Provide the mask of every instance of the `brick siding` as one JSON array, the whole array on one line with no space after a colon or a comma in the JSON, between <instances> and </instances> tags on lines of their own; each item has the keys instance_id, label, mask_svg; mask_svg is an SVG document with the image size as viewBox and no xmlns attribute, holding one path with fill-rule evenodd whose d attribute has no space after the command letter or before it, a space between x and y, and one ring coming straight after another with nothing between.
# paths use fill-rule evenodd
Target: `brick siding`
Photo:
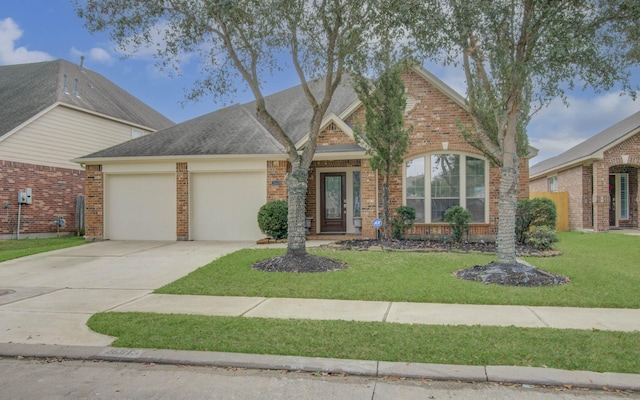
<instances>
[{"instance_id":1,"label":"brick siding","mask_svg":"<svg viewBox=\"0 0 640 400\"><path fill-rule=\"evenodd\" d=\"M104 176L102 170L102 165L86 165L85 195L85 240L102 240L103 236L104 212Z\"/></svg>"},{"instance_id":2,"label":"brick siding","mask_svg":"<svg viewBox=\"0 0 640 400\"><path fill-rule=\"evenodd\" d=\"M176 163L176 209L176 235L178 240L189 240L189 181L188 164L184 162L182 163Z\"/></svg>"},{"instance_id":3,"label":"brick siding","mask_svg":"<svg viewBox=\"0 0 640 400\"><path fill-rule=\"evenodd\" d=\"M28 187L32 189L33 204L23 204L21 208L20 229L20 237L27 237L34 234L48 234L55 233L59 230L53 221L61 215L66 221L66 228L60 228L60 232L74 232L75 219L76 197L84 193L84 171L78 170L37 165L8 161L0 161L0 235L15 235L17 226L18 204L18 194Z\"/></svg>"}]
</instances>

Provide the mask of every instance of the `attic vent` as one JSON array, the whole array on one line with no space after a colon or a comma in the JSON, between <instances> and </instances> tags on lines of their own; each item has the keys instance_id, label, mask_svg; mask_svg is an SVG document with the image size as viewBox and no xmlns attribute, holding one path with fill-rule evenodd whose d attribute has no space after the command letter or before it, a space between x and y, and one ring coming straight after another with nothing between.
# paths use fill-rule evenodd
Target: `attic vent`
<instances>
[{"instance_id":1,"label":"attic vent","mask_svg":"<svg viewBox=\"0 0 640 400\"><path fill-rule=\"evenodd\" d=\"M414 97L408 94L406 96L406 104L404 112L405 116L407 114L414 109L418 102Z\"/></svg>"},{"instance_id":2,"label":"attic vent","mask_svg":"<svg viewBox=\"0 0 640 400\"><path fill-rule=\"evenodd\" d=\"M79 79L75 78L75 85L73 93L73 95L79 98L80 97L78 89L78 80Z\"/></svg>"},{"instance_id":3,"label":"attic vent","mask_svg":"<svg viewBox=\"0 0 640 400\"><path fill-rule=\"evenodd\" d=\"M62 90L64 94L69 94L67 86L67 74L64 74L63 77L63 83Z\"/></svg>"}]
</instances>

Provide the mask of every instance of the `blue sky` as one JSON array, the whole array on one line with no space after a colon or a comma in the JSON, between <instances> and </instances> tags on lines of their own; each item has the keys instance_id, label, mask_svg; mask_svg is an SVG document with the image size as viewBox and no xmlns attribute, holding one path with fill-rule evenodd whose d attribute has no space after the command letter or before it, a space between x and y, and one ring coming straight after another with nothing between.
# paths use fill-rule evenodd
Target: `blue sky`
<instances>
[{"instance_id":1,"label":"blue sky","mask_svg":"<svg viewBox=\"0 0 640 400\"><path fill-rule=\"evenodd\" d=\"M83 21L78 18L70 0L3 0L0 10L0 65L28 63L62 58L79 64L81 54L85 56L85 66L101 74L130 93L176 122L181 122L210 112L233 103L242 103L253 100L252 94L241 86L233 97L217 102L211 96L202 98L197 102L188 102L184 104L185 92L199 76L197 60L186 58L181 65L183 75L171 77L159 71L150 55L143 53L123 60L105 33L91 34L83 27ZM617 90L603 93L575 91L569 93L570 108L565 107L559 100L537 113L528 128L530 144L540 150L539 156L532 160L532 165L560 153L619 121L640 110L640 100L634 102L629 96L621 96ZM460 93L465 94L464 78L458 70L431 65L425 65L429 70ZM264 89L267 94L293 86L299 83L291 71L284 71L271 79ZM634 74L635 83L640 82L640 68Z\"/></svg>"}]
</instances>

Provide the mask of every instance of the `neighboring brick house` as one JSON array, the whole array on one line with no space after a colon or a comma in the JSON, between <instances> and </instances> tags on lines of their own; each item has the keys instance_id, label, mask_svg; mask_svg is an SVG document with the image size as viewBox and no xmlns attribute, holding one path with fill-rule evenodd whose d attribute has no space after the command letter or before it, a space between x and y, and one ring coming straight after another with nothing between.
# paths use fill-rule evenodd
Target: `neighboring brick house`
<instances>
[{"instance_id":1,"label":"neighboring brick house","mask_svg":"<svg viewBox=\"0 0 640 400\"><path fill-rule=\"evenodd\" d=\"M83 67L63 60L18 65L0 66L0 238L16 238L18 213L20 207L20 237L46 236L58 231L53 221L62 216L68 224L61 232L73 232L76 213L76 197L84 193L84 167L71 159L171 126L172 122L102 76ZM32 203L18 206L18 194L27 188L32 189Z\"/></svg>"},{"instance_id":2,"label":"neighboring brick house","mask_svg":"<svg viewBox=\"0 0 640 400\"><path fill-rule=\"evenodd\" d=\"M264 237L257 227L257 211L266 201L287 198L285 176L290 169L284 149L255 117L255 102L226 108L177 125L165 130L77 159L87 165L87 237L101 239L225 240L258 239ZM464 98L421 67L412 67L403 73L407 94L406 123L414 126L401 173L391 177L390 192L392 209L404 204L417 208L417 222L410 234L424 236L449 234L449 225L443 221L444 210L458 203L472 211L471 235L494 237L497 232L499 172L479 151L466 143L458 130L459 122L471 124ZM309 172L306 216L311 219L311 234L352 234L371 239L377 234L371 223L381 214L381 179L370 167L364 150L354 141L353 116L363 112L353 88L345 84L338 87L321 127L317 150ZM266 105L300 149L306 145L310 110L301 87L299 86L266 97ZM521 198L528 197L528 160L523 158L520 168ZM319 95L322 90L322 82L315 82L311 87Z\"/></svg>"},{"instance_id":3,"label":"neighboring brick house","mask_svg":"<svg viewBox=\"0 0 640 400\"><path fill-rule=\"evenodd\" d=\"M541 162L530 168L530 192L569 192L569 229L574 230L583 230L606 231L617 228L639 228L640 210L639 206L640 184L638 180L638 169L640 165L640 111L557 156Z\"/></svg>"}]
</instances>

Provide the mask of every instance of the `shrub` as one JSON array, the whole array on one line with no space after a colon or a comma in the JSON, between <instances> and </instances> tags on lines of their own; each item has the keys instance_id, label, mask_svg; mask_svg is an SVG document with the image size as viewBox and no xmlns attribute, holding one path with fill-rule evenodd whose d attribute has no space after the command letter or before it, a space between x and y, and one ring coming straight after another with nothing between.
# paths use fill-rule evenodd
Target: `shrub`
<instances>
[{"instance_id":1,"label":"shrub","mask_svg":"<svg viewBox=\"0 0 640 400\"><path fill-rule=\"evenodd\" d=\"M453 240L457 242L462 242L463 234L469 232L469 224L471 220L471 213L463 207L459 206L453 206L446 210L444 217L444 222L449 222L452 232L452 236Z\"/></svg>"},{"instance_id":2,"label":"shrub","mask_svg":"<svg viewBox=\"0 0 640 400\"><path fill-rule=\"evenodd\" d=\"M287 238L288 230L288 202L281 200L276 200L264 204L260 209L257 217L260 230L264 233L275 239Z\"/></svg>"},{"instance_id":3,"label":"shrub","mask_svg":"<svg viewBox=\"0 0 640 400\"><path fill-rule=\"evenodd\" d=\"M551 228L543 225L543 226L534 226L527 236L526 243L532 247L539 250L547 250L552 248L552 244L558 241L555 231Z\"/></svg>"},{"instance_id":4,"label":"shrub","mask_svg":"<svg viewBox=\"0 0 640 400\"><path fill-rule=\"evenodd\" d=\"M518 243L525 243L530 230L534 227L545 226L555 231L557 216L556 204L551 200L546 198L535 198L533 199L522 199L518 201L516 212L516 239Z\"/></svg>"},{"instance_id":5,"label":"shrub","mask_svg":"<svg viewBox=\"0 0 640 400\"><path fill-rule=\"evenodd\" d=\"M397 213L392 221L392 235L394 239L401 239L405 235L406 231L412 227L415 220L415 208L408 206L401 206L396 209Z\"/></svg>"}]
</instances>

